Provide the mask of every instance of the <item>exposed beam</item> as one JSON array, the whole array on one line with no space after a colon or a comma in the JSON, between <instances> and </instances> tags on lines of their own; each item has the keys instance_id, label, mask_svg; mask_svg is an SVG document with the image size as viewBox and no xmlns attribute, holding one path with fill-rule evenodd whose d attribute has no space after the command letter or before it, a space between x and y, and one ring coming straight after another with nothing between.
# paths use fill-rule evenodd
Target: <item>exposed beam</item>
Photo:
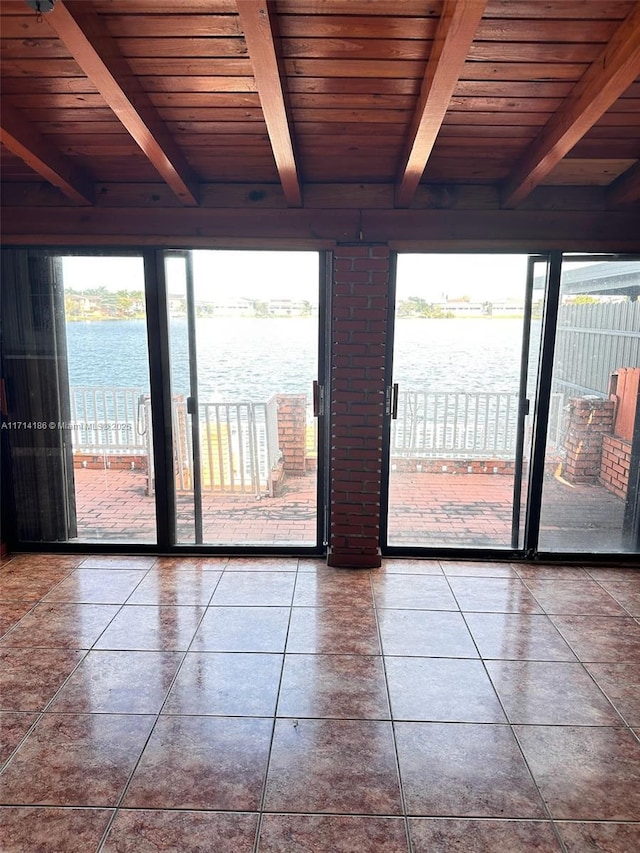
<instances>
[{"instance_id":1,"label":"exposed beam","mask_svg":"<svg viewBox=\"0 0 640 853\"><path fill-rule=\"evenodd\" d=\"M420 96L413 119L410 133L396 192L396 206L401 207L409 206L422 176L455 88L486 5L486 0L445 0L423 81Z\"/></svg>"},{"instance_id":2,"label":"exposed beam","mask_svg":"<svg viewBox=\"0 0 640 853\"><path fill-rule=\"evenodd\" d=\"M155 110L153 105L122 56L115 41L103 26L97 15L90 10L86 3L58 1L52 12L47 15L47 22L66 46L73 57L161 176L185 205L194 206L198 204L194 177L184 157Z\"/></svg>"},{"instance_id":3,"label":"exposed beam","mask_svg":"<svg viewBox=\"0 0 640 853\"><path fill-rule=\"evenodd\" d=\"M168 244L178 247L222 246L288 248L329 248L337 242L388 243L393 248L423 251L501 249L526 252L556 248L571 252L633 251L638 249L637 222L624 210L577 210L567 211L531 209L401 210L395 209L365 210L336 208L308 209L187 208L175 207L156 209L129 206L109 208L97 206L82 209L72 206L5 206L0 209L1 227L7 243L26 245L147 245Z\"/></svg>"},{"instance_id":4,"label":"exposed beam","mask_svg":"<svg viewBox=\"0 0 640 853\"><path fill-rule=\"evenodd\" d=\"M583 76L531 145L504 185L502 195L503 207L513 207L523 200L551 171L633 82L640 73L640 3L636 3L633 10L622 23L599 57L589 67Z\"/></svg>"},{"instance_id":5,"label":"exposed beam","mask_svg":"<svg viewBox=\"0 0 640 853\"><path fill-rule=\"evenodd\" d=\"M285 96L279 64L275 30L275 14L272 3L267 0L237 0L237 6L251 62L265 120L277 168L287 203L294 208L302 205L302 198L290 127L287 115Z\"/></svg>"},{"instance_id":6,"label":"exposed beam","mask_svg":"<svg viewBox=\"0 0 640 853\"><path fill-rule=\"evenodd\" d=\"M92 204L94 199L94 189L92 181L79 170L31 125L20 112L9 106L3 104L0 114L0 141L11 151L48 182L56 186L69 198L82 204Z\"/></svg>"},{"instance_id":7,"label":"exposed beam","mask_svg":"<svg viewBox=\"0 0 640 853\"><path fill-rule=\"evenodd\" d=\"M639 161L616 179L609 188L607 195L607 202L611 205L625 205L640 201L640 161Z\"/></svg>"}]
</instances>

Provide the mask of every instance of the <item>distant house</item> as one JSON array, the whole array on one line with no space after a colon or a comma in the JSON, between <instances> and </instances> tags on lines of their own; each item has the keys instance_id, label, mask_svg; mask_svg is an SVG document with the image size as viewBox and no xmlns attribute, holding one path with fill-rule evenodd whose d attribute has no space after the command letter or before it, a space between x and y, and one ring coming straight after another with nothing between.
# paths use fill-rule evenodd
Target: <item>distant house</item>
<instances>
[{"instance_id":1,"label":"distant house","mask_svg":"<svg viewBox=\"0 0 640 853\"><path fill-rule=\"evenodd\" d=\"M525 312L523 303L514 301L496 301L472 302L464 300L453 300L434 303L434 307L442 310L443 314L456 317L478 317L516 315L521 315Z\"/></svg>"},{"instance_id":2,"label":"distant house","mask_svg":"<svg viewBox=\"0 0 640 853\"><path fill-rule=\"evenodd\" d=\"M235 299L228 297L222 301L210 303L198 303L198 308L207 308L202 313L215 316L238 317L245 317L254 316L255 312L255 305L254 301L247 298L241 297Z\"/></svg>"},{"instance_id":3,"label":"distant house","mask_svg":"<svg viewBox=\"0 0 640 853\"><path fill-rule=\"evenodd\" d=\"M299 316L309 312L309 304L303 301L290 299L270 299L267 304L267 311L269 316Z\"/></svg>"}]
</instances>

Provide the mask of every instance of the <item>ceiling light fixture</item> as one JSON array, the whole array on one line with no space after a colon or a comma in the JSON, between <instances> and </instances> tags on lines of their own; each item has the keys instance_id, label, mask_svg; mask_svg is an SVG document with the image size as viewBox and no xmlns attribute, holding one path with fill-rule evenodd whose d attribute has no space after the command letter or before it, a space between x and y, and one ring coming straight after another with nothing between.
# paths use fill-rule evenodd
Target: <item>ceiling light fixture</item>
<instances>
[{"instance_id":1,"label":"ceiling light fixture","mask_svg":"<svg viewBox=\"0 0 640 853\"><path fill-rule=\"evenodd\" d=\"M25 0L26 4L36 12L36 20L39 24L43 19L43 14L50 12L53 10L55 4L55 0Z\"/></svg>"}]
</instances>

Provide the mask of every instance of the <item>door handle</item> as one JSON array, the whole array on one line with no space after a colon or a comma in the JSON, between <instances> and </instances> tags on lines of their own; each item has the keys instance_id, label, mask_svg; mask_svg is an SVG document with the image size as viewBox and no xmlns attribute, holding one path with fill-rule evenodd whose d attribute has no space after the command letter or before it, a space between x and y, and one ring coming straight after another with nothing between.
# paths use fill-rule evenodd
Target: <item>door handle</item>
<instances>
[{"instance_id":1,"label":"door handle","mask_svg":"<svg viewBox=\"0 0 640 853\"><path fill-rule=\"evenodd\" d=\"M325 398L324 395L324 386L320 385L317 380L313 380L313 414L315 418L324 415Z\"/></svg>"},{"instance_id":2,"label":"door handle","mask_svg":"<svg viewBox=\"0 0 640 853\"><path fill-rule=\"evenodd\" d=\"M398 406L399 386L397 382L392 385L387 387L386 398L386 410L388 415L394 420L398 418Z\"/></svg>"}]
</instances>

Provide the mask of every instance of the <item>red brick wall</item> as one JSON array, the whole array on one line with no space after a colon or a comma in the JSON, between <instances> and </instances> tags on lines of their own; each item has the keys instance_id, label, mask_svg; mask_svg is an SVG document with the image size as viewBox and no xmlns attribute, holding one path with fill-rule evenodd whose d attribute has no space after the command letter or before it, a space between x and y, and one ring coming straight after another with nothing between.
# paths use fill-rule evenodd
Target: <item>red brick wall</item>
<instances>
[{"instance_id":1,"label":"red brick wall","mask_svg":"<svg viewBox=\"0 0 640 853\"><path fill-rule=\"evenodd\" d=\"M74 453L73 459L74 463L74 468L102 469L147 471L147 457L140 455L108 455L110 454L99 455Z\"/></svg>"},{"instance_id":2,"label":"red brick wall","mask_svg":"<svg viewBox=\"0 0 640 853\"><path fill-rule=\"evenodd\" d=\"M565 442L566 456L564 476L570 483L596 483L599 476L602 451L603 436L612 432L613 424L614 402L598 398L577 398L570 400L569 420Z\"/></svg>"},{"instance_id":3,"label":"red brick wall","mask_svg":"<svg viewBox=\"0 0 640 853\"><path fill-rule=\"evenodd\" d=\"M631 443L612 435L604 435L602 445L602 458L598 481L607 489L621 498L626 499L628 489L631 452Z\"/></svg>"},{"instance_id":4,"label":"red brick wall","mask_svg":"<svg viewBox=\"0 0 640 853\"><path fill-rule=\"evenodd\" d=\"M277 395L277 415L279 447L282 453L284 470L288 476L303 476L305 472L306 440L306 412L307 400L304 394L297 395Z\"/></svg>"},{"instance_id":5,"label":"red brick wall","mask_svg":"<svg viewBox=\"0 0 640 853\"><path fill-rule=\"evenodd\" d=\"M380 565L379 539L380 535L380 503L383 448L385 337L387 321L389 273L389 250L380 246L341 246L334 253L332 316L333 361L331 366L332 380L330 411L332 421L330 458L331 484L331 514L328 561L330 565L346 567L375 567Z\"/></svg>"},{"instance_id":6,"label":"red brick wall","mask_svg":"<svg viewBox=\"0 0 640 853\"><path fill-rule=\"evenodd\" d=\"M391 470L404 473L453 474L493 474L514 476L515 464L513 460L495 459L488 458L484 459L463 459L391 457Z\"/></svg>"}]
</instances>

